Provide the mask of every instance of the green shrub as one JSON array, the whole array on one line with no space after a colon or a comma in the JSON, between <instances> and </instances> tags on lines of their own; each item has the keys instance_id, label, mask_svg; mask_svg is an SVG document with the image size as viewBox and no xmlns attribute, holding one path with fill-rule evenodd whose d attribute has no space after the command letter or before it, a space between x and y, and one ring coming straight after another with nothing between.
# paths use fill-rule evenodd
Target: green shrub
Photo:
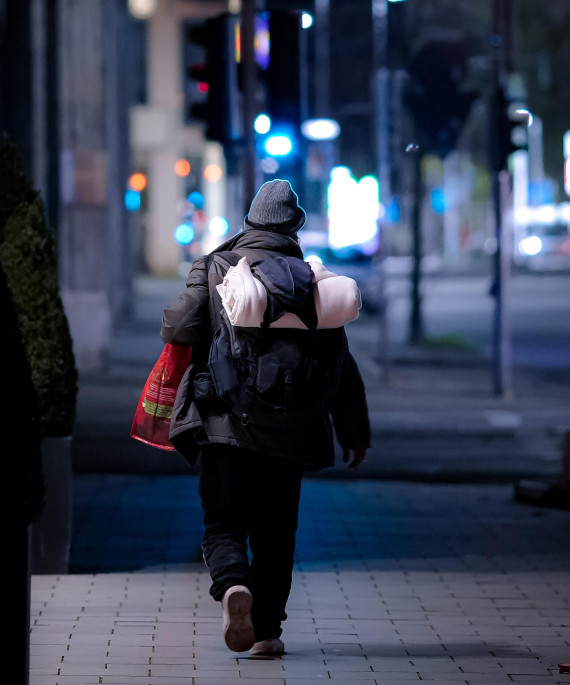
<instances>
[{"instance_id":1,"label":"green shrub","mask_svg":"<svg viewBox=\"0 0 570 685\"><path fill-rule=\"evenodd\" d=\"M25 176L10 144L4 140L0 146L0 261L17 313L19 329L30 366L33 382L39 402L41 431L44 436L61 436L71 434L75 417L77 386L77 375L71 337L59 290L56 250L53 237L46 225L41 200L28 181L23 183Z\"/></svg>"},{"instance_id":2,"label":"green shrub","mask_svg":"<svg viewBox=\"0 0 570 685\"><path fill-rule=\"evenodd\" d=\"M464 352L476 353L480 353L480 346L475 342L458 333L449 333L441 335L428 337L425 342L425 346L429 348L439 349L456 350Z\"/></svg>"}]
</instances>

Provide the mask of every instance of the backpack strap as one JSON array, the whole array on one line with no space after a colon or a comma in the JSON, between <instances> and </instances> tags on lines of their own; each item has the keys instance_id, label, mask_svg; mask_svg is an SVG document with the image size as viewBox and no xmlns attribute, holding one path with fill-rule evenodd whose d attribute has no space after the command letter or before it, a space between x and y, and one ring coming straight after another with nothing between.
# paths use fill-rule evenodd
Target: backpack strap
<instances>
[{"instance_id":1,"label":"backpack strap","mask_svg":"<svg viewBox=\"0 0 570 685\"><path fill-rule=\"evenodd\" d=\"M224 269L224 273L231 266L236 266L242 257L238 253L231 251L225 251L227 252L213 253L208 257L211 257L213 262L220 264Z\"/></svg>"},{"instance_id":2,"label":"backpack strap","mask_svg":"<svg viewBox=\"0 0 570 685\"><path fill-rule=\"evenodd\" d=\"M231 266L236 266L242 256L232 251L225 251L223 252L213 252L206 255L204 257L208 275L209 295L209 303L210 323L212 334L216 332L220 325L220 318L222 314L220 308L216 306L219 296L217 292L213 292L213 283L215 277L211 275L213 265L216 264L220 266L224 275Z\"/></svg>"}]
</instances>

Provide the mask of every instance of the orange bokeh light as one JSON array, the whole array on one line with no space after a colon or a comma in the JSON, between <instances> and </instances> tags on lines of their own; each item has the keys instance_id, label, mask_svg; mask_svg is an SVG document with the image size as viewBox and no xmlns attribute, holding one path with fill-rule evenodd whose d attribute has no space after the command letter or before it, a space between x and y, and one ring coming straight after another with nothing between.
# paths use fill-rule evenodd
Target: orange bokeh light
<instances>
[{"instance_id":1,"label":"orange bokeh light","mask_svg":"<svg viewBox=\"0 0 570 685\"><path fill-rule=\"evenodd\" d=\"M145 189L147 185L147 178L145 174L140 172L136 172L130 175L128 182L128 185L131 189L139 192Z\"/></svg>"},{"instance_id":2,"label":"orange bokeh light","mask_svg":"<svg viewBox=\"0 0 570 685\"><path fill-rule=\"evenodd\" d=\"M204 169L203 174L206 181L211 182L218 182L222 177L223 173L222 169L219 165L215 164L208 164Z\"/></svg>"},{"instance_id":3,"label":"orange bokeh light","mask_svg":"<svg viewBox=\"0 0 570 685\"><path fill-rule=\"evenodd\" d=\"M190 163L185 159L178 159L175 164L174 170L177 175L181 177L185 177L189 175L191 168Z\"/></svg>"}]
</instances>

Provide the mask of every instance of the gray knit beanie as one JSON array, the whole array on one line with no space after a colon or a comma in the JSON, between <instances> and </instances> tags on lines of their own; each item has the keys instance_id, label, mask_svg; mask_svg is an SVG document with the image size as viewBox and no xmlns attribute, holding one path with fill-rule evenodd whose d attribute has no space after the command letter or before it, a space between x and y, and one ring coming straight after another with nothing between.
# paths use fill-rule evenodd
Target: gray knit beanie
<instances>
[{"instance_id":1,"label":"gray knit beanie","mask_svg":"<svg viewBox=\"0 0 570 685\"><path fill-rule=\"evenodd\" d=\"M263 184L258 191L251 204L249 213L245 217L245 229L252 228L272 231L288 235L292 235L302 227L306 220L305 211L298 205L298 197L287 180L276 179Z\"/></svg>"}]
</instances>

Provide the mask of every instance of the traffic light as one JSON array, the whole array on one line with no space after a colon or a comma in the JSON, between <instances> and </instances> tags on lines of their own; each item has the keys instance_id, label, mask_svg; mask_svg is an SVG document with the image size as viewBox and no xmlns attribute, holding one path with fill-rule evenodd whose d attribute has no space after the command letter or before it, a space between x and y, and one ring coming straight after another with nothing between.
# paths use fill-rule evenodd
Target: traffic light
<instances>
[{"instance_id":1,"label":"traffic light","mask_svg":"<svg viewBox=\"0 0 570 685\"><path fill-rule=\"evenodd\" d=\"M240 136L240 111L238 98L236 48L237 19L235 15L226 14L199 22L189 20L183 23L183 73L185 104L184 118L186 123L204 122L206 126L205 135L208 140L217 141L226 145L238 140Z\"/></svg>"},{"instance_id":2,"label":"traffic light","mask_svg":"<svg viewBox=\"0 0 570 685\"><path fill-rule=\"evenodd\" d=\"M305 143L301 135L301 124L306 118L306 32L302 26L302 13L282 10L268 12L269 46L269 58L265 69L260 72L260 79L264 85L265 97L265 110L271 123L270 129L265 137L260 137L261 153L270 156L273 165L267 165L268 173L273 174L278 173L280 178L288 178L296 189L302 186L305 151Z\"/></svg>"},{"instance_id":3,"label":"traffic light","mask_svg":"<svg viewBox=\"0 0 570 685\"><path fill-rule=\"evenodd\" d=\"M305 32L302 27L302 13L281 10L269 12L269 60L265 73L267 112L271 120L273 129L288 128L298 135L301 123L306 117L306 61Z\"/></svg>"},{"instance_id":4,"label":"traffic light","mask_svg":"<svg viewBox=\"0 0 570 685\"><path fill-rule=\"evenodd\" d=\"M498 85L492 92L490 107L491 125L491 135L490 160L491 168L495 171L500 171L507 168L509 156L519 150L528 149L528 112L509 100L502 85Z\"/></svg>"},{"instance_id":5,"label":"traffic light","mask_svg":"<svg viewBox=\"0 0 570 685\"><path fill-rule=\"evenodd\" d=\"M182 22L182 79L184 99L183 117L184 123L191 124L201 120L205 120L209 86L206 74L206 46L202 42L200 33L205 32L204 21L186 20ZM199 71L202 71L203 80L198 79Z\"/></svg>"},{"instance_id":6,"label":"traffic light","mask_svg":"<svg viewBox=\"0 0 570 685\"><path fill-rule=\"evenodd\" d=\"M413 55L408 64L408 71L411 78L406 91L405 100L414 118L417 129L422 139L421 146L425 152L432 152L443 158L455 148L460 133L473 103L478 96L476 92L462 90L462 84L467 72L467 62L462 45L455 41L436 41L428 44Z\"/></svg>"}]
</instances>

